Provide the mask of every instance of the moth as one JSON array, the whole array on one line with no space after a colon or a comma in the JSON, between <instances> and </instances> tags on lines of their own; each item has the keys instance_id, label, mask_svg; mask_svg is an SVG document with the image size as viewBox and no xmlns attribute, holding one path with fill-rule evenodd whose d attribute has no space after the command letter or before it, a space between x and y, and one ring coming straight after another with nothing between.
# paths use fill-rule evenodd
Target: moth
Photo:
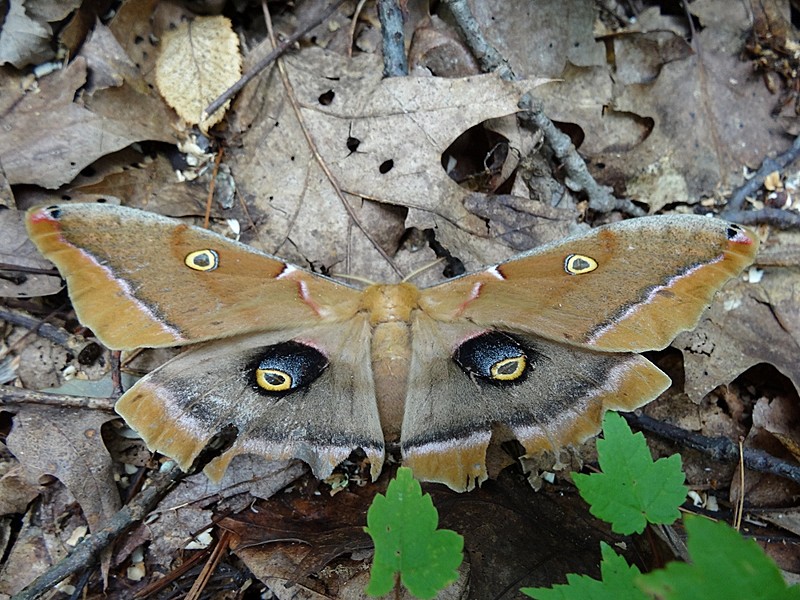
<instances>
[{"instance_id":1,"label":"moth","mask_svg":"<svg viewBox=\"0 0 800 600\"><path fill-rule=\"evenodd\" d=\"M399 443L403 461L423 481L441 482L458 491L469 490L487 479L486 454L493 432L517 438L529 456L579 443L598 432L605 410L632 410L659 396L669 385L669 378L639 353L666 347L679 332L693 328L718 289L754 261L759 242L754 233L737 225L701 216L661 216L627 220L544 246L483 270L423 290L410 283L376 284L360 289L304 270L220 235L151 213L111 205L65 204L31 209L26 216L30 238L64 275L78 317L110 349L191 345L185 351L140 380L119 399L115 409L152 449L168 455L186 470L216 433L234 431L234 443L205 468L212 480L221 477L234 455L249 453L272 459L305 460L317 478L324 478L355 449L361 448L368 458L373 481L381 472L387 443Z\"/></svg>"}]
</instances>

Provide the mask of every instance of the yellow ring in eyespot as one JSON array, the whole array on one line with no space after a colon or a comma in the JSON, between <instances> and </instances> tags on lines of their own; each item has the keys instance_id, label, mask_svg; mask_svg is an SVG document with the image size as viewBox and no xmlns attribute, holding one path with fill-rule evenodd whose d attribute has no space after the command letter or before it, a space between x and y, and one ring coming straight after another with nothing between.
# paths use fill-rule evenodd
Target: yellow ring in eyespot
<instances>
[{"instance_id":1,"label":"yellow ring in eyespot","mask_svg":"<svg viewBox=\"0 0 800 600\"><path fill-rule=\"evenodd\" d=\"M490 372L492 379L504 381L512 381L517 379L524 374L526 366L526 357L523 355L502 359L491 366Z\"/></svg>"},{"instance_id":2,"label":"yellow ring in eyespot","mask_svg":"<svg viewBox=\"0 0 800 600\"><path fill-rule=\"evenodd\" d=\"M215 269L219 266L219 256L214 250L208 249L202 249L190 253L184 258L185 265L194 270L203 272L207 271L211 271Z\"/></svg>"},{"instance_id":3,"label":"yellow ring in eyespot","mask_svg":"<svg viewBox=\"0 0 800 600\"><path fill-rule=\"evenodd\" d=\"M259 386L264 389L271 392L277 392L286 391L292 388L292 378L287 372L277 369L256 369L256 381Z\"/></svg>"},{"instance_id":4,"label":"yellow ring in eyespot","mask_svg":"<svg viewBox=\"0 0 800 600\"><path fill-rule=\"evenodd\" d=\"M598 268L598 262L589 256L578 254L571 254L565 258L564 268L567 273L574 275L579 275L591 272Z\"/></svg>"}]
</instances>

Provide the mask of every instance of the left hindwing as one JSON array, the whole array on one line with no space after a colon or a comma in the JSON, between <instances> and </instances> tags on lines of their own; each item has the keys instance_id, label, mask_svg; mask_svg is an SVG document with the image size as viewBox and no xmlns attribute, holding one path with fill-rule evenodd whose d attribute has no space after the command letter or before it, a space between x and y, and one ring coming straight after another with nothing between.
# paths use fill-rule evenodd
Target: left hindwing
<instances>
[{"instance_id":1,"label":"left hindwing","mask_svg":"<svg viewBox=\"0 0 800 600\"><path fill-rule=\"evenodd\" d=\"M179 355L140 380L117 402L116 411L142 436L150 449L171 456L186 471L215 434L234 434L235 440L230 448L206 467L207 474L215 480L221 477L231 459L238 454L256 454L272 460L295 458L301 459L310 465L316 477L323 479L356 448L363 448L370 461L373 478L377 477L383 464L384 444L375 398L375 390L369 362L369 325L363 317L338 325L250 335L204 344Z\"/></svg>"}]
</instances>

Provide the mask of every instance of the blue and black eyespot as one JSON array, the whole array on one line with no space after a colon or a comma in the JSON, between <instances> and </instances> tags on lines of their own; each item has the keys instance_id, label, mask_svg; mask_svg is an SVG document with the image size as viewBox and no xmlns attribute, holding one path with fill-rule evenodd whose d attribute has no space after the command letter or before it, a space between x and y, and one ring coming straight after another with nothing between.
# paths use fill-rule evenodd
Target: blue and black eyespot
<instances>
[{"instance_id":1,"label":"blue and black eyespot","mask_svg":"<svg viewBox=\"0 0 800 600\"><path fill-rule=\"evenodd\" d=\"M488 331L466 341L457 348L453 356L454 361L469 375L474 376L485 382L497 385L517 384L523 381L530 370L532 349L526 349L520 342L504 332Z\"/></svg>"},{"instance_id":2,"label":"blue and black eyespot","mask_svg":"<svg viewBox=\"0 0 800 600\"><path fill-rule=\"evenodd\" d=\"M284 396L296 390L307 386L319 377L329 365L328 358L317 349L305 344L294 341L289 341L262 348L250 364L249 371L252 375L254 386L257 391L273 396Z\"/></svg>"},{"instance_id":3,"label":"blue and black eyespot","mask_svg":"<svg viewBox=\"0 0 800 600\"><path fill-rule=\"evenodd\" d=\"M48 213L52 218L56 220L60 218L62 213L61 208L57 205L49 205L43 211Z\"/></svg>"}]
</instances>

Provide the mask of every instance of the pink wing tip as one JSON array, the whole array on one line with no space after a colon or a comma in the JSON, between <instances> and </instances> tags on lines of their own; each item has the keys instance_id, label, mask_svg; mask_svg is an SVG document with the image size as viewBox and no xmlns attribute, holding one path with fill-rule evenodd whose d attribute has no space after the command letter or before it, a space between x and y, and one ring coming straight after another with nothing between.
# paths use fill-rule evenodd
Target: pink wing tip
<instances>
[{"instance_id":1,"label":"pink wing tip","mask_svg":"<svg viewBox=\"0 0 800 600\"><path fill-rule=\"evenodd\" d=\"M755 243L755 239L751 236L747 230L739 226L731 225L728 229L728 238L731 243L738 244L751 245Z\"/></svg>"}]
</instances>

